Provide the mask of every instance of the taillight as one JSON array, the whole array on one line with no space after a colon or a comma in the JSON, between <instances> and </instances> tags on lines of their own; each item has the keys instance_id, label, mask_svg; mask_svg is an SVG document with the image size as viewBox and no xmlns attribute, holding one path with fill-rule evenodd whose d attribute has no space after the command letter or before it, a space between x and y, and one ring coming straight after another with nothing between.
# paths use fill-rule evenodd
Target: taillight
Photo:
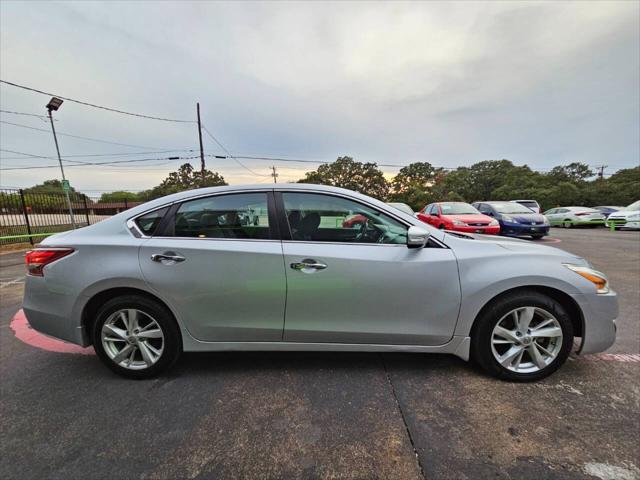
<instances>
[{"instance_id":1,"label":"taillight","mask_svg":"<svg viewBox=\"0 0 640 480\"><path fill-rule=\"evenodd\" d=\"M589 212L578 212L580 213L575 213L576 216L581 216L588 215L591 213Z\"/></svg>"},{"instance_id":2,"label":"taillight","mask_svg":"<svg viewBox=\"0 0 640 480\"><path fill-rule=\"evenodd\" d=\"M25 263L27 266L28 274L35 276L43 276L43 270L45 266L55 261L72 253L75 249L71 248L42 248L44 249L39 249L27 251L25 255Z\"/></svg>"}]
</instances>

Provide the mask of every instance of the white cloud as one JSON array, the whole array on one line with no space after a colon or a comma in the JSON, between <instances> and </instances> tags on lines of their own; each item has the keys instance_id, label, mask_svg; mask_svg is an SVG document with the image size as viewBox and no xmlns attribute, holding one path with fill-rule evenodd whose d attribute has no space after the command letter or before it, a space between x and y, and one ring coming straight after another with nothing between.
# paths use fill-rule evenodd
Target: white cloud
<instances>
[{"instance_id":1,"label":"white cloud","mask_svg":"<svg viewBox=\"0 0 640 480\"><path fill-rule=\"evenodd\" d=\"M640 97L639 6L637 2L583 2L261 3L149 3L2 3L0 69L4 79L95 102L141 112L178 117L193 117L196 100L201 102L204 121L233 152L325 159L347 154L362 160L395 163L426 160L438 165L455 166L490 158L507 158L542 169L573 160L623 167L636 165L640 156ZM193 126L136 120L65 103L59 114L60 131L156 147L185 148L198 146ZM100 188L148 188L164 176L166 169L98 174L86 167L69 174L75 185ZM47 155L53 153L50 136L2 125L1 147ZM26 111L42 111L43 98L4 86L0 89L2 108ZM55 171L4 172L0 183L27 185L57 172ZM217 160L214 167L235 183L252 181L236 163ZM118 150L67 138L62 145L65 154ZM253 161L247 165L267 175L269 164ZM281 179L300 177L304 171L283 170ZM215 147L207 141L208 152Z\"/></svg>"}]
</instances>

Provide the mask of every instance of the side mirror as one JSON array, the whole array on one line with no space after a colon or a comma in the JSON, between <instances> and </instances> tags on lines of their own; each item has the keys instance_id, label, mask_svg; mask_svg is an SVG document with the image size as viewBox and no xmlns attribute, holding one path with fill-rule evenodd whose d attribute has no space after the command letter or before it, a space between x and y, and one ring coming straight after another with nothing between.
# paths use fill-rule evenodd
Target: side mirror
<instances>
[{"instance_id":1,"label":"side mirror","mask_svg":"<svg viewBox=\"0 0 640 480\"><path fill-rule=\"evenodd\" d=\"M430 234L427 230L417 226L410 226L407 233L407 244L408 248L423 248L426 244L429 238Z\"/></svg>"}]
</instances>

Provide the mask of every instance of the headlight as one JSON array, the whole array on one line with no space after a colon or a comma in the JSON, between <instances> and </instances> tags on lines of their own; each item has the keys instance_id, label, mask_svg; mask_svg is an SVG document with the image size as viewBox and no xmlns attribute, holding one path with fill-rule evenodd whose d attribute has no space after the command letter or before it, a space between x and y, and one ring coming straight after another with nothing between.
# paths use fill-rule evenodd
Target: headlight
<instances>
[{"instance_id":1,"label":"headlight","mask_svg":"<svg viewBox=\"0 0 640 480\"><path fill-rule=\"evenodd\" d=\"M550 224L549 220L545 217L543 217L543 224L546 226L550 225Z\"/></svg>"},{"instance_id":2,"label":"headlight","mask_svg":"<svg viewBox=\"0 0 640 480\"><path fill-rule=\"evenodd\" d=\"M453 225L460 226L466 226L466 223L459 220L455 220L455 219L452 221Z\"/></svg>"},{"instance_id":3,"label":"headlight","mask_svg":"<svg viewBox=\"0 0 640 480\"><path fill-rule=\"evenodd\" d=\"M635 214L628 217L627 216L627 220L632 221L636 221L640 220L640 214Z\"/></svg>"},{"instance_id":4,"label":"headlight","mask_svg":"<svg viewBox=\"0 0 640 480\"><path fill-rule=\"evenodd\" d=\"M503 215L502 218L503 221L510 223L516 223L513 217L507 215Z\"/></svg>"},{"instance_id":5,"label":"headlight","mask_svg":"<svg viewBox=\"0 0 640 480\"><path fill-rule=\"evenodd\" d=\"M499 226L499 222L497 220L493 219L489 224L489 226Z\"/></svg>"},{"instance_id":6,"label":"headlight","mask_svg":"<svg viewBox=\"0 0 640 480\"><path fill-rule=\"evenodd\" d=\"M610 291L606 275L594 269L588 267L575 265L571 264L562 264L566 267L590 281L595 285L597 289L597 293L602 294L606 294Z\"/></svg>"}]
</instances>

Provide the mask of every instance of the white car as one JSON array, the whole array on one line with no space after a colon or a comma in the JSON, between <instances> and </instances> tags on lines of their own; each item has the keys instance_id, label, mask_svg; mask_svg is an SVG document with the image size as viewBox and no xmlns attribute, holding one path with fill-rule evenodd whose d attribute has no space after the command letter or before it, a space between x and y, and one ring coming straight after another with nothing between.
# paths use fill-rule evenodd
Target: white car
<instances>
[{"instance_id":1,"label":"white car","mask_svg":"<svg viewBox=\"0 0 640 480\"><path fill-rule=\"evenodd\" d=\"M591 226L593 227L605 224L605 217L600 211L590 208L584 207L570 206L568 207L561 207L548 210L544 213L550 223L551 226L560 226L566 228L571 228L577 226Z\"/></svg>"},{"instance_id":2,"label":"white car","mask_svg":"<svg viewBox=\"0 0 640 480\"><path fill-rule=\"evenodd\" d=\"M615 229L616 228L640 229L640 200L639 200L619 211L609 215L606 225L610 228L613 223Z\"/></svg>"}]
</instances>

